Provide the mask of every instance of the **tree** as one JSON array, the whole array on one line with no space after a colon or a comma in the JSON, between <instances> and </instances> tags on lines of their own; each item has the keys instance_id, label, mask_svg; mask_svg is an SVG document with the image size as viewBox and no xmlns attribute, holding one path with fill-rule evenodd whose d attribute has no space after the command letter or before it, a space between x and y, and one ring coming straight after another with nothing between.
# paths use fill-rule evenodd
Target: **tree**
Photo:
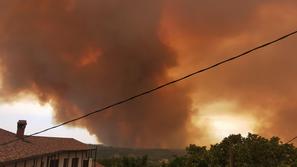
<instances>
[{"instance_id":1,"label":"tree","mask_svg":"<svg viewBox=\"0 0 297 167\"><path fill-rule=\"evenodd\" d=\"M269 166L278 167L297 167L297 149L291 144L286 144L282 143L278 137L274 137L267 139L258 135L254 134L248 134L247 138L240 135L231 135L225 138L219 143L212 145L208 150L205 146L201 147L195 145L191 145L186 148L187 153L185 156L177 157L169 163L168 167L224 167L232 165L238 167L271 167Z\"/></svg>"}]
</instances>

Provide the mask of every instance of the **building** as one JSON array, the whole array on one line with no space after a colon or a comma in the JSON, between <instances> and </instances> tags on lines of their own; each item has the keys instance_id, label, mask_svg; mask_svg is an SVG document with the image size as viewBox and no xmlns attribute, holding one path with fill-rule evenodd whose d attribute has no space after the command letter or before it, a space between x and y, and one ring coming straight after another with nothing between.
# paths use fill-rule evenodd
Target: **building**
<instances>
[{"instance_id":1,"label":"building","mask_svg":"<svg viewBox=\"0 0 297 167\"><path fill-rule=\"evenodd\" d=\"M25 138L24 134L27 123L23 120L17 122L17 134L1 129L0 130L0 167L92 167L99 166L95 164L94 158L96 160L96 149L92 148L88 145L71 138L42 137L36 136L29 137Z\"/></svg>"}]
</instances>

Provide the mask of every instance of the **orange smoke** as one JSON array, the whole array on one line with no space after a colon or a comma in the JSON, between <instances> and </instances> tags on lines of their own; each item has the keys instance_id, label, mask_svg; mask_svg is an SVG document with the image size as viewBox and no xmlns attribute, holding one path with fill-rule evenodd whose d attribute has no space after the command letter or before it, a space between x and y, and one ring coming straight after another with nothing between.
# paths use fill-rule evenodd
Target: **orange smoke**
<instances>
[{"instance_id":1,"label":"orange smoke","mask_svg":"<svg viewBox=\"0 0 297 167\"><path fill-rule=\"evenodd\" d=\"M3 81L0 95L5 99L14 99L19 93L27 92L35 94L41 102L51 101L55 109L56 121L60 122L89 112L101 107L171 80L180 75L197 69L254 46L263 41L276 37L282 32L287 32L293 28L296 3L289 0L281 1L260 1L252 0L244 2L233 0L226 2L191 0L159 0L143 1L131 0L127 1L89 0L29 0L21 4L16 0L0 2L0 56ZM208 135L207 128L196 127L197 123L192 122L192 117L204 113L202 106L223 101L231 101L237 104L238 111L228 111L229 116L234 112L255 118L259 125L258 132L268 135L278 135L285 138L290 137L294 121L296 105L292 99L296 99L295 78L296 70L295 39L291 39L279 45L263 50L252 56L199 76L191 81L181 83L113 109L88 118L75 124L86 128L106 144L120 146L153 147L181 147L193 142L200 141ZM270 122L269 127L261 125L261 121Z\"/></svg>"}]
</instances>

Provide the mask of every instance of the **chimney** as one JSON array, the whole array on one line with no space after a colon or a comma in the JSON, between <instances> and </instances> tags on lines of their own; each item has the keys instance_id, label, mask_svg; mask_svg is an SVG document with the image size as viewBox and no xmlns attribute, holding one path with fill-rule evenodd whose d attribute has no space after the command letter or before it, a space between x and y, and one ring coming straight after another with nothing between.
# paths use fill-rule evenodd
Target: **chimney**
<instances>
[{"instance_id":1,"label":"chimney","mask_svg":"<svg viewBox=\"0 0 297 167\"><path fill-rule=\"evenodd\" d=\"M24 138L24 134L27 123L26 120L19 120L17 123L17 131L16 136L19 138Z\"/></svg>"}]
</instances>

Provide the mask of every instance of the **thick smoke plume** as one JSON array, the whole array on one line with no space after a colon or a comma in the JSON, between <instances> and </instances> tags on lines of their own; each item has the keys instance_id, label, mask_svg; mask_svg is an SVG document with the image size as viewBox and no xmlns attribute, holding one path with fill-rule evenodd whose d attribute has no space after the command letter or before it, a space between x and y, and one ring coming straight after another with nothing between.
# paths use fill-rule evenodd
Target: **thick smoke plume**
<instances>
[{"instance_id":1,"label":"thick smoke plume","mask_svg":"<svg viewBox=\"0 0 297 167\"><path fill-rule=\"evenodd\" d=\"M291 0L285 1L248 1L243 3L239 1L232 0L219 3L216 1L180 1L176 0L171 2L165 13L163 26L167 44L176 50L180 64L171 73L178 75L186 71L192 71L198 67L203 67L251 48L295 30L297 26L295 20L297 3ZM280 43L266 48L240 60L229 64L221 68L200 76L199 79L193 81L191 87L196 90L193 96L194 103L198 106L208 105L218 102L227 102L239 106L236 111L232 111L234 115L240 114L253 116L257 123L255 128L255 132L268 136L276 135L280 137L285 141L292 138L297 134L295 129L296 125L297 107L296 99L297 95L296 83L297 65L296 48L297 38L293 37ZM218 115L225 111L216 111ZM198 111L203 115L205 111Z\"/></svg>"},{"instance_id":2,"label":"thick smoke plume","mask_svg":"<svg viewBox=\"0 0 297 167\"><path fill-rule=\"evenodd\" d=\"M156 0L150 1L140 1L136 0L126 1L79 0L75 1L45 0L30 0L25 2L16 1L2 2L1 8L3 12L1 24L1 60L4 66L2 96L8 96L12 97L22 92L35 93L42 102L51 101L55 108L57 121L64 121L94 110L153 87L170 79L167 75L167 69L176 65L176 56L168 47L161 42L158 32L163 4ZM185 144L185 140L180 140L179 137L188 135L185 130L189 114L190 100L187 96L187 89L177 87L159 92L155 95L146 97L98 115L89 118L76 124L87 127L90 132L96 134L103 143L112 145L129 146L161 147L178 146Z\"/></svg>"},{"instance_id":3,"label":"thick smoke plume","mask_svg":"<svg viewBox=\"0 0 297 167\"><path fill-rule=\"evenodd\" d=\"M293 28L296 14L296 1L252 1L242 2L234 0L227 1L175 0L151 0L147 1L131 0L126 1L112 0L11 0L0 2L0 57L2 80L1 97L6 100L12 100L21 93L34 93L41 102L51 102L55 109L55 117L58 122L67 120L153 87L180 75L216 61L225 56L237 53L241 50L255 46L259 42L279 36L274 32L287 32ZM297 39L291 39L284 43L261 52L254 56L201 76L198 80L181 84L159 91L155 95L148 96L77 122L76 125L85 127L105 144L121 146L154 147L180 147L194 141L192 137L203 136L203 131L193 133L190 119L193 112L191 107L194 103L200 105L211 103L215 101L233 101L256 117L263 116L256 120L269 122L269 126L259 127L258 132L268 135L277 135L290 138L297 108L296 76L297 71L296 46Z\"/></svg>"}]
</instances>

